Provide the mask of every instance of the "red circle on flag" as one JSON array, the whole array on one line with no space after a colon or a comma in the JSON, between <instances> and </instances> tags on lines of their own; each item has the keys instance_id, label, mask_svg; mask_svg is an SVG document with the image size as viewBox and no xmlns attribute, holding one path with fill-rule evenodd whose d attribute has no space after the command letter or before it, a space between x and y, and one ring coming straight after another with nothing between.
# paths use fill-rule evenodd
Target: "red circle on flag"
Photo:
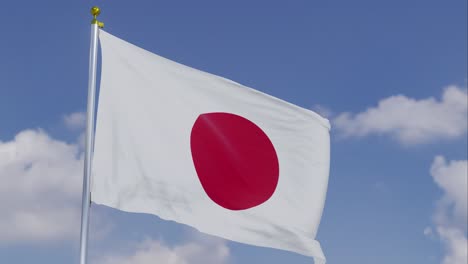
<instances>
[{"instance_id":1,"label":"red circle on flag","mask_svg":"<svg viewBox=\"0 0 468 264\"><path fill-rule=\"evenodd\" d=\"M279 177L279 164L275 148L266 134L253 122L243 117L228 113L207 113L199 116L195 122L191 132L191 149L194 165L198 176L204 190L213 201L224 208L232 210L245 210L262 204L272 196L277 186Z\"/></svg>"}]
</instances>

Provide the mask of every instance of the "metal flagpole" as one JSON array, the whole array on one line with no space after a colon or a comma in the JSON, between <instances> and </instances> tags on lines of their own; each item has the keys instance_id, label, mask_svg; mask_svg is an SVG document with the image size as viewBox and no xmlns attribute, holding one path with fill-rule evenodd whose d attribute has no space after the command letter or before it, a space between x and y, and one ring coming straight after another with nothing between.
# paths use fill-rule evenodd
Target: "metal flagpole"
<instances>
[{"instance_id":1,"label":"metal flagpole","mask_svg":"<svg viewBox=\"0 0 468 264\"><path fill-rule=\"evenodd\" d=\"M88 94L87 109L87 122L85 148L84 167L83 186L82 203L80 249L80 264L86 264L87 260L87 248L89 224L89 214L91 201L90 198L90 183L91 165L94 136L94 117L95 103L96 83L97 61L99 28L103 28L103 23L97 21L97 17L100 13L100 9L97 7L92 7L91 12L93 19L91 22L91 36L90 47L89 68Z\"/></svg>"}]
</instances>

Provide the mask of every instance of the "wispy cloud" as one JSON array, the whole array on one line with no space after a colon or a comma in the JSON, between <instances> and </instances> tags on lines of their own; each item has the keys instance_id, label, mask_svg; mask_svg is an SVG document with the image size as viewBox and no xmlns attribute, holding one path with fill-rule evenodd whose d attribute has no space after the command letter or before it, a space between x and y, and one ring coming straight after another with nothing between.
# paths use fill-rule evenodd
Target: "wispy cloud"
<instances>
[{"instance_id":1,"label":"wispy cloud","mask_svg":"<svg viewBox=\"0 0 468 264\"><path fill-rule=\"evenodd\" d=\"M430 142L436 140L457 138L466 134L468 125L467 122L468 100L466 87L449 86L444 89L441 99L429 98L419 100L400 95L391 96L380 101L377 106L371 107L364 111L356 114L350 113L343 113L334 118L334 126L343 136L350 137L360 137L375 134L384 134L392 136L402 143L407 144L416 144Z\"/></svg>"},{"instance_id":2,"label":"wispy cloud","mask_svg":"<svg viewBox=\"0 0 468 264\"><path fill-rule=\"evenodd\" d=\"M84 128L85 128L86 122L86 116L84 112L76 112L63 116L63 120L65 125L70 129L75 130L80 130Z\"/></svg>"},{"instance_id":3,"label":"wispy cloud","mask_svg":"<svg viewBox=\"0 0 468 264\"><path fill-rule=\"evenodd\" d=\"M447 162L443 156L437 156L434 160L430 172L435 182L444 192L442 197L437 203L436 209L434 214L435 232L443 243L446 249L446 253L442 264L466 264L468 261L468 256L467 223L468 219L467 214L468 199L467 195L468 181L468 161L466 160ZM432 234L432 231L426 229L425 234Z\"/></svg>"}]
</instances>

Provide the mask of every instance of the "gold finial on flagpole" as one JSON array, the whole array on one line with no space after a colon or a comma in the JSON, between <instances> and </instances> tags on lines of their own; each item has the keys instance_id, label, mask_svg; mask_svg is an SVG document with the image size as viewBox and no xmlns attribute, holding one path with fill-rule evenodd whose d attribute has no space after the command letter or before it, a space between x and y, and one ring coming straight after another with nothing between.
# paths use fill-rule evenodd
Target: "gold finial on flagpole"
<instances>
[{"instance_id":1,"label":"gold finial on flagpole","mask_svg":"<svg viewBox=\"0 0 468 264\"><path fill-rule=\"evenodd\" d=\"M93 21L92 19L91 24L97 24L99 28L103 28L104 27L104 23L97 20L97 17L101 12L100 8L96 6L93 6L90 11L93 16Z\"/></svg>"}]
</instances>

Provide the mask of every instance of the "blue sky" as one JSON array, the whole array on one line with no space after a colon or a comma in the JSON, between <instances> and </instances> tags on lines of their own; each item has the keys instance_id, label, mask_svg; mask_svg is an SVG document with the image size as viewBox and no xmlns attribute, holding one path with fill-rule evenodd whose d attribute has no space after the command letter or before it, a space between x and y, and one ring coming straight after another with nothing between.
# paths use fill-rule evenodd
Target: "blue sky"
<instances>
[{"instance_id":1,"label":"blue sky","mask_svg":"<svg viewBox=\"0 0 468 264\"><path fill-rule=\"evenodd\" d=\"M405 263L431 263L460 264L464 257L456 245L467 245L466 211L467 109L467 4L465 0L442 1L289 1L237 1L230 3L215 1L102 1L31 1L8 1L2 4L0 20L0 119L0 210L0 263L77 263L81 185L81 153L82 113L86 106L90 19L89 7L100 5L106 31L148 50L189 66L223 76L306 108L318 110L332 121L332 164L326 205L318 235L330 263L368 264ZM228 242L199 234L191 228L160 220L156 216L126 213L99 206L93 206L90 251L91 259L98 264L135 262L137 258L163 259L171 254L190 264L209 263L312 263L312 259L291 253Z\"/></svg>"}]
</instances>

